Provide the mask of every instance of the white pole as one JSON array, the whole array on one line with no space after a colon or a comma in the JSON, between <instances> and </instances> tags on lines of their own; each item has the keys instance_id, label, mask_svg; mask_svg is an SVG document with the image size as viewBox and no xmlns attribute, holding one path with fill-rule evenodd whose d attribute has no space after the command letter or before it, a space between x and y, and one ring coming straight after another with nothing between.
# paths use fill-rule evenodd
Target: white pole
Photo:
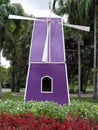
<instances>
[{"instance_id":1,"label":"white pole","mask_svg":"<svg viewBox=\"0 0 98 130\"><path fill-rule=\"evenodd\" d=\"M94 2L94 69L93 82L94 91L93 92L93 98L96 98L96 94L97 90L95 89L97 89L96 84L96 70L95 72L96 68L96 42L97 44L96 37L96 0L94 0L95 4Z\"/></svg>"}]
</instances>

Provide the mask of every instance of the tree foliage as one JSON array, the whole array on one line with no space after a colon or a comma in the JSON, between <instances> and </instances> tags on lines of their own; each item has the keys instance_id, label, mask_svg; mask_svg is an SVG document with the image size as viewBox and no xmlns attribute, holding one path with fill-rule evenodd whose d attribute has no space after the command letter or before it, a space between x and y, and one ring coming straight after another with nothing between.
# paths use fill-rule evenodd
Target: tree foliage
<instances>
[{"instance_id":1,"label":"tree foliage","mask_svg":"<svg viewBox=\"0 0 98 130\"><path fill-rule=\"evenodd\" d=\"M93 36L93 22L94 12L93 7L94 9L94 4L93 0L54 0L53 7L54 12L60 15L64 15L68 14L68 22L74 24L82 25L86 26L90 26L90 32L88 33L81 31L74 31L71 29L69 29L69 30L65 28L67 32L66 34L65 32L65 43L69 41L74 41L74 39L77 43L78 35L76 35L80 32L82 38L82 42L85 44L82 46L81 47L81 72L82 78L81 82L83 82L84 89L86 88L89 75L92 75L91 71L93 67ZM71 65L69 70L73 67ZM58 6L56 6L56 3L58 3ZM78 60L77 63L78 65ZM68 72L71 73L73 72ZM66 40L67 37L67 41ZM75 67L74 69L76 69Z\"/></svg>"},{"instance_id":2,"label":"tree foliage","mask_svg":"<svg viewBox=\"0 0 98 130\"><path fill-rule=\"evenodd\" d=\"M70 24L71 22L75 24L86 25L91 25L91 23L93 20L93 15L94 17L93 12L94 3L93 0L81 0L83 1L77 0L54 0L53 5L53 9L57 14L62 15L67 14L69 15L69 19L68 17ZM58 5L56 8L56 3L58 3Z\"/></svg>"},{"instance_id":3,"label":"tree foliage","mask_svg":"<svg viewBox=\"0 0 98 130\"><path fill-rule=\"evenodd\" d=\"M0 44L1 42L0 50L2 50L3 54L3 56L5 56L7 60L10 60L11 66L11 79L12 83L11 87L12 91L19 91L21 86L23 86L25 83L26 76L28 65L28 59L29 49L31 37L32 27L33 23L32 22L16 20L9 20L8 17L9 14L14 14L24 16L28 16L24 11L21 5L19 4L10 4L10 1L6 1L2 0L0 4L0 9L2 9L2 14L0 14L1 20L0 18L0 23L3 23L1 24L0 25L0 34L1 32L0 39Z\"/></svg>"}]
</instances>

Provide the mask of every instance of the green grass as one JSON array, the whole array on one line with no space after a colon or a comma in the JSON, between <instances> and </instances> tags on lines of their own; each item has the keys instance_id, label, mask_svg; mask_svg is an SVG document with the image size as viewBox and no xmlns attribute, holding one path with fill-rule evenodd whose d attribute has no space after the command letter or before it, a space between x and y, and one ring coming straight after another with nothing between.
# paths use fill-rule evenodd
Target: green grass
<instances>
[{"instance_id":1,"label":"green grass","mask_svg":"<svg viewBox=\"0 0 98 130\"><path fill-rule=\"evenodd\" d=\"M12 100L16 100L23 101L24 99L24 95L23 94L21 95L16 94L18 93L7 92L3 92L2 95L2 97L0 98L2 101L8 99ZM94 104L98 104L98 99L93 99L93 97L82 97L78 98L78 96L75 97L70 94L70 100L72 104L73 100L79 100L81 102L89 102Z\"/></svg>"},{"instance_id":2,"label":"green grass","mask_svg":"<svg viewBox=\"0 0 98 130\"><path fill-rule=\"evenodd\" d=\"M75 85L69 84L69 89L74 89L74 91L77 91L78 88L78 84L73 84ZM88 84L86 90L87 91L93 91L93 84Z\"/></svg>"},{"instance_id":3,"label":"green grass","mask_svg":"<svg viewBox=\"0 0 98 130\"><path fill-rule=\"evenodd\" d=\"M70 96L70 101L73 102L73 100L77 100L75 101L79 100L81 102L88 102L94 104L98 104L98 99L93 99L93 97L79 97L81 98L77 97Z\"/></svg>"},{"instance_id":4,"label":"green grass","mask_svg":"<svg viewBox=\"0 0 98 130\"><path fill-rule=\"evenodd\" d=\"M22 101L24 98L24 96L15 95L15 93L9 92L4 92L3 91L2 96L0 99L3 100L9 99L14 100L18 100Z\"/></svg>"}]
</instances>

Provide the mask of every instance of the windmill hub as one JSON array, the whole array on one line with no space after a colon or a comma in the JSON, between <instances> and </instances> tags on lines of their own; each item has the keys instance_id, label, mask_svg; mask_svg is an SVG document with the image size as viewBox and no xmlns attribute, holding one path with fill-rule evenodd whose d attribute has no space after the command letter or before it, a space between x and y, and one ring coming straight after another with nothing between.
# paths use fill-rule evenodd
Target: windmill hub
<instances>
[{"instance_id":1,"label":"windmill hub","mask_svg":"<svg viewBox=\"0 0 98 130\"><path fill-rule=\"evenodd\" d=\"M51 23L51 19L48 19L48 24Z\"/></svg>"}]
</instances>

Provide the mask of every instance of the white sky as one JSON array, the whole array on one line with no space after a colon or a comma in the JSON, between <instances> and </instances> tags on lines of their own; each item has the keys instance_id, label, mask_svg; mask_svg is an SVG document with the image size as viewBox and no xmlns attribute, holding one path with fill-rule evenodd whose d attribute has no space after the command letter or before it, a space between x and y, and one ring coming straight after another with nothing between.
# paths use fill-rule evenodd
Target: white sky
<instances>
[{"instance_id":1,"label":"white sky","mask_svg":"<svg viewBox=\"0 0 98 130\"><path fill-rule=\"evenodd\" d=\"M21 3L21 4L23 7L26 13L27 12L29 14L33 14L33 15L39 12L40 11L46 10L49 9L49 0L11 0L11 3Z\"/></svg>"},{"instance_id":2,"label":"white sky","mask_svg":"<svg viewBox=\"0 0 98 130\"><path fill-rule=\"evenodd\" d=\"M6 58L5 59L2 55L2 50L0 53L0 61L1 65L5 67L6 68L10 67L10 61L7 61Z\"/></svg>"}]
</instances>

